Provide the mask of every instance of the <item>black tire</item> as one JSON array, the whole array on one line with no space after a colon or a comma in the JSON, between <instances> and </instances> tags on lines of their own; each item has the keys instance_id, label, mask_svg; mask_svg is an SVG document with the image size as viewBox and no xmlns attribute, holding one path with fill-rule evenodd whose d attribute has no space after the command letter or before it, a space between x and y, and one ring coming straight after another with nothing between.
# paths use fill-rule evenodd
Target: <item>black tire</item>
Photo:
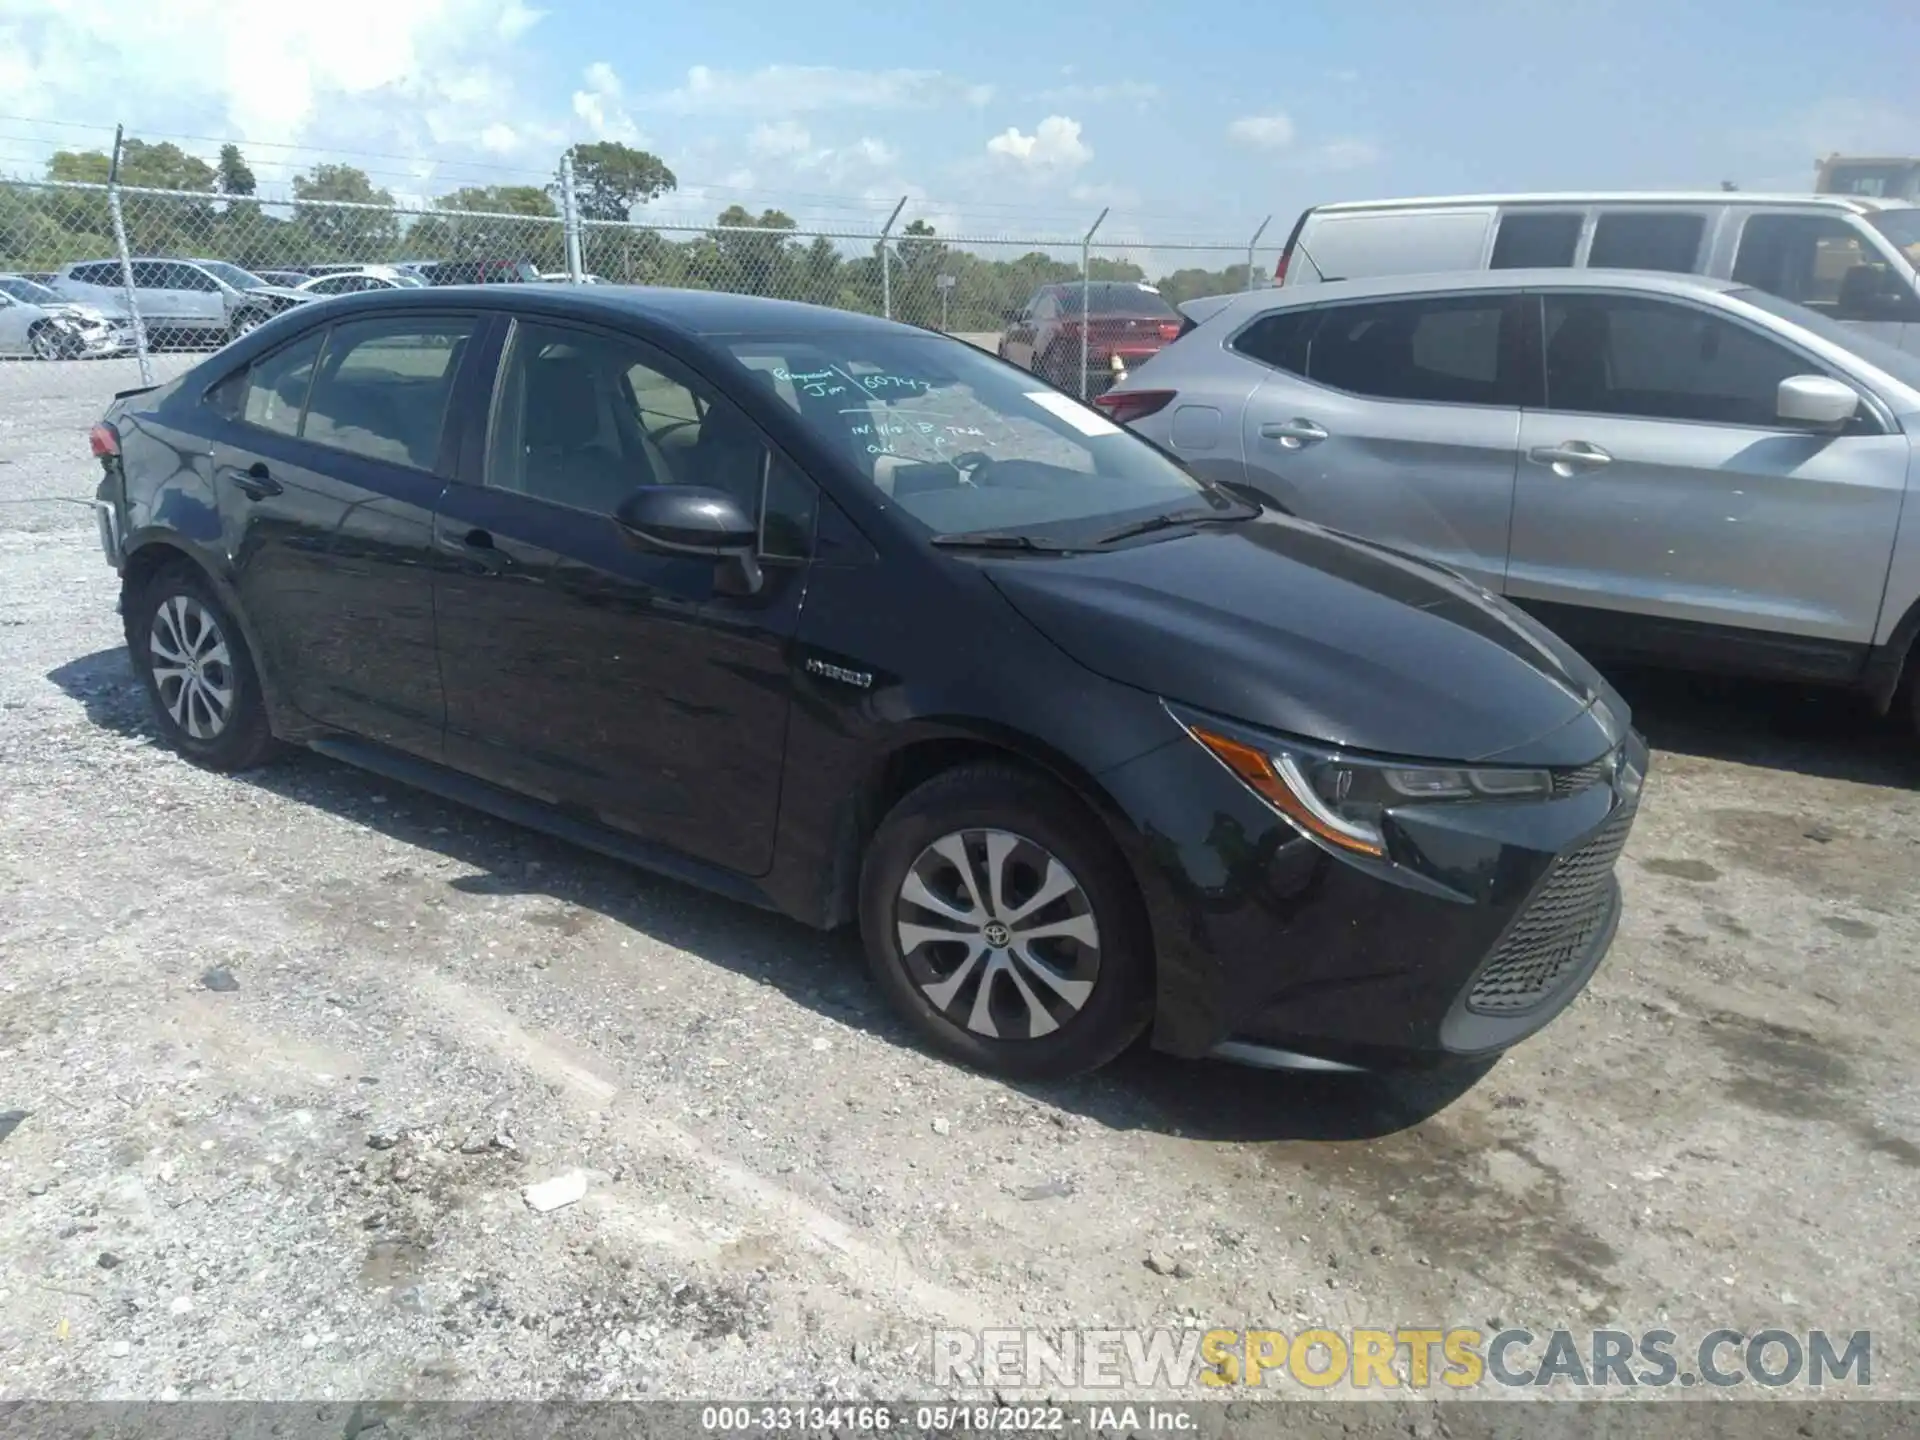
<instances>
[{"instance_id":1,"label":"black tire","mask_svg":"<svg viewBox=\"0 0 1920 1440\"><path fill-rule=\"evenodd\" d=\"M1063 356L1059 345L1054 345L1038 358L1034 370L1038 376L1057 389L1070 393L1077 393L1071 372L1071 363Z\"/></svg>"},{"instance_id":2,"label":"black tire","mask_svg":"<svg viewBox=\"0 0 1920 1440\"><path fill-rule=\"evenodd\" d=\"M29 335L30 348L37 359L44 361L52 361L67 357L63 353L66 347L66 342L54 325L44 321L32 330Z\"/></svg>"},{"instance_id":3,"label":"black tire","mask_svg":"<svg viewBox=\"0 0 1920 1440\"><path fill-rule=\"evenodd\" d=\"M1113 1059L1139 1037L1152 1016L1151 946L1144 912L1134 881L1110 837L1077 799L1050 781L1011 765L981 763L943 772L906 795L882 821L867 850L861 874L860 922L869 964L891 1003L935 1049L969 1066L1014 1079L1059 1079L1095 1069ZM923 941L904 949L900 926L927 920L941 932L940 914L902 895L913 878L942 896L925 866L945 864L933 847L963 837L972 883L944 893L988 897L989 858L998 853L1005 905L986 904L981 912L996 922L1035 897L1055 860L1076 885L1015 922L1029 931L1075 928L1095 938L1091 947L1079 938L1037 937L1021 948L1019 927L986 939L991 926L977 924L955 941ZM1043 983L1036 957L1082 1000ZM996 1033L1009 1019L1030 1032L1015 1039ZM1027 997L1038 995L1048 1013L1038 1019ZM990 1035L972 1027L983 1006ZM951 987L943 1005L934 998L943 986ZM993 987L982 1002L981 985ZM961 884L958 866L947 866Z\"/></svg>"},{"instance_id":4,"label":"black tire","mask_svg":"<svg viewBox=\"0 0 1920 1440\"><path fill-rule=\"evenodd\" d=\"M271 317L268 313L255 309L245 309L234 315L230 323L227 338L227 344L240 339L265 323Z\"/></svg>"},{"instance_id":5,"label":"black tire","mask_svg":"<svg viewBox=\"0 0 1920 1440\"><path fill-rule=\"evenodd\" d=\"M170 746L195 763L217 771L245 770L267 761L276 749L255 666L239 626L204 575L188 561L175 561L157 569L128 608L125 627L132 660L143 681L161 734ZM166 649L193 657L191 666L167 665ZM214 627L210 637L202 625L202 617Z\"/></svg>"}]
</instances>

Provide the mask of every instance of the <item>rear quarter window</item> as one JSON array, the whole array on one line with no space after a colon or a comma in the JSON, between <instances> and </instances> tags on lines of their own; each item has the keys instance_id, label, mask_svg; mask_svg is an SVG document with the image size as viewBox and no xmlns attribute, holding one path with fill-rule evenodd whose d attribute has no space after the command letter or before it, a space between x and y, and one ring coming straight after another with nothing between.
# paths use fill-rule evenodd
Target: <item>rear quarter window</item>
<instances>
[{"instance_id":1,"label":"rear quarter window","mask_svg":"<svg viewBox=\"0 0 1920 1440\"><path fill-rule=\"evenodd\" d=\"M1703 215L1667 212L1628 212L1602 213L1597 221L1587 263L1590 268L1612 268L1687 273L1695 272L1707 224Z\"/></svg>"}]
</instances>

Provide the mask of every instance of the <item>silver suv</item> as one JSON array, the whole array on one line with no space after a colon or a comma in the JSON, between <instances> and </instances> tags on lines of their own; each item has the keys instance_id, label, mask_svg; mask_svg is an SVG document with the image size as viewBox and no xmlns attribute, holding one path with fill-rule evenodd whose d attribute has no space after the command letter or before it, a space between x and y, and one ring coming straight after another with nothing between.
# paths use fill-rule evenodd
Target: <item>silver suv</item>
<instances>
[{"instance_id":1,"label":"silver suv","mask_svg":"<svg viewBox=\"0 0 1920 1440\"><path fill-rule=\"evenodd\" d=\"M1532 611L1575 645L1593 653L1858 687L1889 706L1920 626L1920 503L1905 504L1909 485L1920 488L1920 360L1777 296L1727 282L1640 272L1551 269L1340 282L1195 300L1182 308L1192 328L1096 403L1209 478L1251 488L1292 513L1438 561Z\"/></svg>"},{"instance_id":2,"label":"silver suv","mask_svg":"<svg viewBox=\"0 0 1920 1440\"><path fill-rule=\"evenodd\" d=\"M309 302L317 297L268 283L240 267L221 261L142 257L131 260L136 307L149 332L162 339L221 344L246 333L291 306ZM115 260L72 262L56 271L50 287L66 298L106 309L125 310L125 293L121 261Z\"/></svg>"}]
</instances>

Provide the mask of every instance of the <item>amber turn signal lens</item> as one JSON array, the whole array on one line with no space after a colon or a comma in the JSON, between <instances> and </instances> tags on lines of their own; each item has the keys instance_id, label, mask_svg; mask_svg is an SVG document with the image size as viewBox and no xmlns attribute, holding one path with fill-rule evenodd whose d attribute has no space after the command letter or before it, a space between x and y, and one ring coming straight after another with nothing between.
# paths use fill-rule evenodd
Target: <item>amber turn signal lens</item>
<instances>
[{"instance_id":1,"label":"amber turn signal lens","mask_svg":"<svg viewBox=\"0 0 1920 1440\"><path fill-rule=\"evenodd\" d=\"M1384 856L1384 848L1376 842L1355 834L1340 824L1309 791L1303 796L1283 777L1272 758L1259 749L1196 726L1188 726L1190 734L1251 789L1303 830L1341 849L1374 857Z\"/></svg>"}]
</instances>

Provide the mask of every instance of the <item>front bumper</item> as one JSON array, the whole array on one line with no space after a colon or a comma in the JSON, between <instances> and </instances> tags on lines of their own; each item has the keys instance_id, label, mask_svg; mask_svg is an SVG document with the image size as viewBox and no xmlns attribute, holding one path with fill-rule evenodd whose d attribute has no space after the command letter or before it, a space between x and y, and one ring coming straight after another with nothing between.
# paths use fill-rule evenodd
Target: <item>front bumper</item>
<instances>
[{"instance_id":1,"label":"front bumper","mask_svg":"<svg viewBox=\"0 0 1920 1440\"><path fill-rule=\"evenodd\" d=\"M1390 864L1337 858L1305 838L1194 743L1182 739L1103 776L1110 793L1134 821L1133 858L1148 904L1159 964L1155 1045L1179 1055L1208 1055L1288 1068L1373 1069L1497 1053L1543 1028L1583 990L1611 945L1621 902L1612 871L1632 825L1648 757L1644 740L1630 732L1604 766L1554 800L1427 807L1399 814Z\"/></svg>"}]
</instances>

